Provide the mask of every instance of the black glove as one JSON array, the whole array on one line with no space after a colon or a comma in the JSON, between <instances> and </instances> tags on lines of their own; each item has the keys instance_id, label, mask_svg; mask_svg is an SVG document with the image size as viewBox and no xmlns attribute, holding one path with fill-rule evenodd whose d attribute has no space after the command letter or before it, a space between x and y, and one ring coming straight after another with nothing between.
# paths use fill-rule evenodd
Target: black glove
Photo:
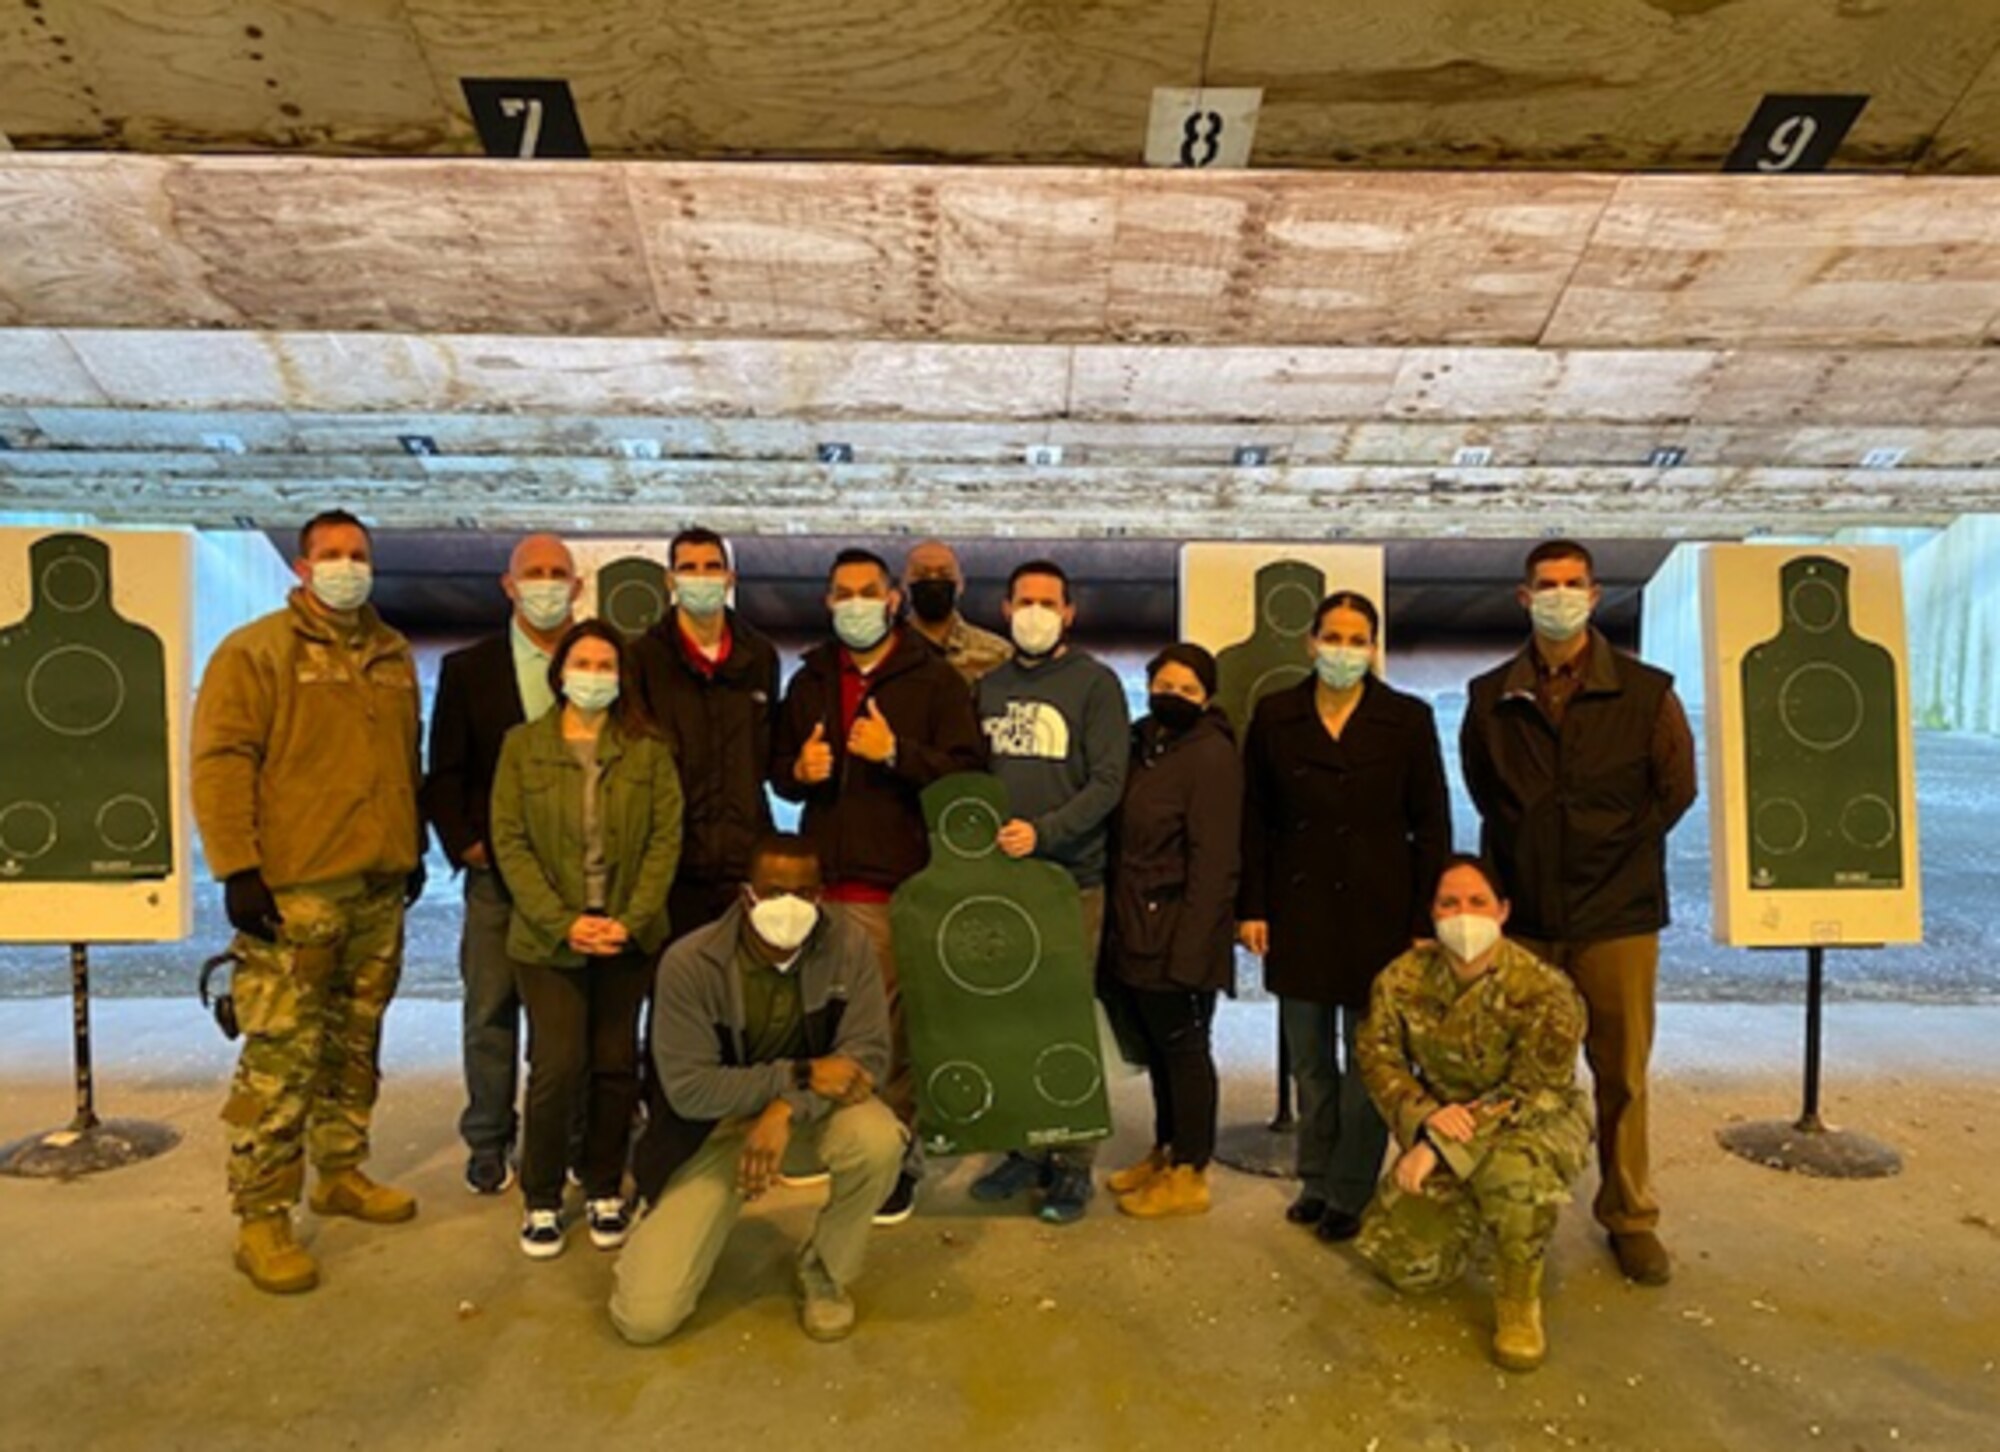
<instances>
[{"instance_id":1,"label":"black glove","mask_svg":"<svg viewBox=\"0 0 2000 1452\"><path fill-rule=\"evenodd\" d=\"M249 867L232 875L225 880L225 910L229 921L239 932L263 942L275 942L277 933L282 925L282 916L275 900L259 869Z\"/></svg>"},{"instance_id":2,"label":"black glove","mask_svg":"<svg viewBox=\"0 0 2000 1452\"><path fill-rule=\"evenodd\" d=\"M421 897L427 884L427 868L421 857L416 866L406 877L404 892L404 901L406 908L414 905Z\"/></svg>"}]
</instances>

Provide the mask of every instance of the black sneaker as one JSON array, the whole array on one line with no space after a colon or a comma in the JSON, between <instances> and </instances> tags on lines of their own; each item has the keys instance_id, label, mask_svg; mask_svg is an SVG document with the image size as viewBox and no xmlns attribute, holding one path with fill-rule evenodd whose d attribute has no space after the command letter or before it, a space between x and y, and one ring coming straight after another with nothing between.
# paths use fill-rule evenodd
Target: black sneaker
<instances>
[{"instance_id":1,"label":"black sneaker","mask_svg":"<svg viewBox=\"0 0 2000 1452\"><path fill-rule=\"evenodd\" d=\"M587 1200L586 1217L590 1239L597 1249L608 1251L622 1247L629 1235L632 1224L630 1209L622 1196Z\"/></svg>"},{"instance_id":2,"label":"black sneaker","mask_svg":"<svg viewBox=\"0 0 2000 1452\"><path fill-rule=\"evenodd\" d=\"M491 1196L502 1193L512 1186L515 1180L515 1169L506 1150L482 1150L473 1152L468 1160L464 1177L468 1190L476 1195Z\"/></svg>"},{"instance_id":3,"label":"black sneaker","mask_svg":"<svg viewBox=\"0 0 2000 1452\"><path fill-rule=\"evenodd\" d=\"M1039 1219L1052 1224L1069 1224L1078 1221L1085 1215L1088 1202L1095 1192L1091 1170L1084 1166L1059 1165L1053 1168L1047 1191L1037 1212Z\"/></svg>"},{"instance_id":4,"label":"black sneaker","mask_svg":"<svg viewBox=\"0 0 2000 1452\"><path fill-rule=\"evenodd\" d=\"M888 1196L873 1216L873 1224L879 1226L893 1226L908 1220L913 1215L917 1183L916 1178L906 1172L899 1175L898 1180Z\"/></svg>"},{"instance_id":5,"label":"black sneaker","mask_svg":"<svg viewBox=\"0 0 2000 1452\"><path fill-rule=\"evenodd\" d=\"M971 1198L984 1203L999 1203L1011 1199L1032 1188L1046 1188L1051 1182L1049 1162L1044 1158L1032 1158L1018 1152L1008 1152L1005 1157L980 1175L970 1187Z\"/></svg>"},{"instance_id":6,"label":"black sneaker","mask_svg":"<svg viewBox=\"0 0 2000 1452\"><path fill-rule=\"evenodd\" d=\"M1324 1197L1302 1194L1286 1209L1286 1219L1292 1223L1315 1228L1325 1216L1329 1207Z\"/></svg>"},{"instance_id":7,"label":"black sneaker","mask_svg":"<svg viewBox=\"0 0 2000 1452\"><path fill-rule=\"evenodd\" d=\"M1329 1207L1314 1229L1319 1240L1331 1243L1340 1243L1354 1239L1360 1233L1361 1223L1359 1218L1338 1207Z\"/></svg>"},{"instance_id":8,"label":"black sneaker","mask_svg":"<svg viewBox=\"0 0 2000 1452\"><path fill-rule=\"evenodd\" d=\"M522 1251L531 1258L540 1260L551 1259L561 1254L565 1245L565 1233L558 1212L553 1210L531 1210L526 1213L520 1232L519 1241Z\"/></svg>"}]
</instances>

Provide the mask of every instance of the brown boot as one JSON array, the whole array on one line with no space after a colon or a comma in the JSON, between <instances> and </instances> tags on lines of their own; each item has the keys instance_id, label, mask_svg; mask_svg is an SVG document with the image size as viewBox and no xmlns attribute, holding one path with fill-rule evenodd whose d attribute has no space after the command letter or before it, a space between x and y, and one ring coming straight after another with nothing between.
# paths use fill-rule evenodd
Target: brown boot
<instances>
[{"instance_id":1,"label":"brown boot","mask_svg":"<svg viewBox=\"0 0 2000 1452\"><path fill-rule=\"evenodd\" d=\"M246 1274L259 1289L270 1293L287 1294L308 1291L318 1284L317 1266L312 1257L293 1240L290 1211L282 1210L247 1217L242 1220L234 1259L237 1267Z\"/></svg>"},{"instance_id":2,"label":"brown boot","mask_svg":"<svg viewBox=\"0 0 2000 1452\"><path fill-rule=\"evenodd\" d=\"M1111 1193L1120 1196L1136 1193L1169 1168L1169 1156L1165 1147L1155 1145L1142 1160L1109 1176L1106 1183Z\"/></svg>"},{"instance_id":3,"label":"brown boot","mask_svg":"<svg viewBox=\"0 0 2000 1452\"><path fill-rule=\"evenodd\" d=\"M1648 1286L1666 1285L1671 1279L1672 1265L1668 1250L1651 1230L1625 1233L1611 1232L1608 1237L1622 1274L1633 1283Z\"/></svg>"},{"instance_id":4,"label":"brown boot","mask_svg":"<svg viewBox=\"0 0 2000 1452\"><path fill-rule=\"evenodd\" d=\"M1540 1293L1543 1263L1538 1259L1529 1263L1501 1262L1495 1292L1496 1329L1493 1341L1493 1354L1497 1364L1511 1371L1532 1371L1541 1365L1546 1355L1546 1339L1542 1322Z\"/></svg>"},{"instance_id":5,"label":"brown boot","mask_svg":"<svg viewBox=\"0 0 2000 1452\"><path fill-rule=\"evenodd\" d=\"M1162 1218L1206 1214L1212 1205L1206 1172L1189 1165L1171 1166L1136 1192L1120 1197L1117 1202L1120 1211L1136 1218Z\"/></svg>"},{"instance_id":6,"label":"brown boot","mask_svg":"<svg viewBox=\"0 0 2000 1452\"><path fill-rule=\"evenodd\" d=\"M322 1174L310 1200L311 1209L322 1216L344 1215L372 1223L395 1223L411 1219L418 1212L415 1196L405 1191L373 1182L357 1167Z\"/></svg>"}]
</instances>

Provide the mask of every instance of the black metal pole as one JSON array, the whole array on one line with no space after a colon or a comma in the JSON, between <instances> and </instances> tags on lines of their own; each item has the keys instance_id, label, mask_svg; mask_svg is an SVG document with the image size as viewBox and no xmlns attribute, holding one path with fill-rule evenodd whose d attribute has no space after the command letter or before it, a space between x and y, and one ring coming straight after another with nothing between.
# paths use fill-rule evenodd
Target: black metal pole
<instances>
[{"instance_id":1,"label":"black metal pole","mask_svg":"<svg viewBox=\"0 0 2000 1452\"><path fill-rule=\"evenodd\" d=\"M1291 1129L1294 1123L1292 1084L1289 1062L1289 1055L1280 1018L1277 1048L1276 1067L1276 1114L1269 1127L1273 1131L1283 1131Z\"/></svg>"},{"instance_id":2,"label":"black metal pole","mask_svg":"<svg viewBox=\"0 0 2000 1452\"><path fill-rule=\"evenodd\" d=\"M82 1133L98 1128L99 1120L95 1113L91 1057L87 944L72 943L70 953L73 1005L73 1028L75 1075L75 1116L70 1127L73 1132Z\"/></svg>"},{"instance_id":3,"label":"black metal pole","mask_svg":"<svg viewBox=\"0 0 2000 1452\"><path fill-rule=\"evenodd\" d=\"M1820 1117L1821 1058L1824 948L1816 945L1807 948L1808 968L1804 1097L1803 1112L1797 1127L1808 1132L1819 1132L1825 1129Z\"/></svg>"}]
</instances>

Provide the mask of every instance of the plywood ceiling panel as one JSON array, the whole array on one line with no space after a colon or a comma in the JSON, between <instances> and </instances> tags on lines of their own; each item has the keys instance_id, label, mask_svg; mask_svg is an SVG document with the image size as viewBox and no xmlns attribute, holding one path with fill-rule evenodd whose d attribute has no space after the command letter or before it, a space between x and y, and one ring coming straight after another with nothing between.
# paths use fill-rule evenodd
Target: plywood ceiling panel
<instances>
[{"instance_id":1,"label":"plywood ceiling panel","mask_svg":"<svg viewBox=\"0 0 2000 1452\"><path fill-rule=\"evenodd\" d=\"M2000 213L1982 182L1940 178L1790 178L1777 185L1758 177L1693 178L1660 176L1623 179L1541 340L1555 346L1613 346L1639 339L1770 347L1849 344L1977 346L1986 336L2000 308Z\"/></svg>"},{"instance_id":2,"label":"plywood ceiling panel","mask_svg":"<svg viewBox=\"0 0 2000 1452\"><path fill-rule=\"evenodd\" d=\"M1717 168L1766 93L1865 94L1870 102L1841 152L1843 166L1899 167L1911 162L2000 43L2000 11L1984 0L1898 0L1832 5L1823 0L1398 0L1393 3L1328 5L1322 0L1220 0L1207 84L1264 86L1257 154L1262 165Z\"/></svg>"},{"instance_id":3,"label":"plywood ceiling panel","mask_svg":"<svg viewBox=\"0 0 2000 1452\"><path fill-rule=\"evenodd\" d=\"M1959 99L1938 129L1918 162L1919 171L1965 174L1993 174L2000 171L2000 46L1996 48L1984 69Z\"/></svg>"}]
</instances>

